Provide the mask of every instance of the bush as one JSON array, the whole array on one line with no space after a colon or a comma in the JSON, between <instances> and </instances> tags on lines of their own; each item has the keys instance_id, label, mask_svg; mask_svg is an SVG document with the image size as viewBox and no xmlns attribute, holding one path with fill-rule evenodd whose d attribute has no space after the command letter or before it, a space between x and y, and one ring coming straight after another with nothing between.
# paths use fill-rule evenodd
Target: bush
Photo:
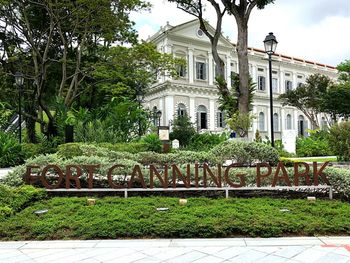
<instances>
[{"instance_id":1,"label":"bush","mask_svg":"<svg viewBox=\"0 0 350 263\"><path fill-rule=\"evenodd\" d=\"M24 143L22 145L22 150L24 154L25 158L24 159L32 158L41 154L42 154L46 153L45 148L44 150L42 144Z\"/></svg>"},{"instance_id":2,"label":"bush","mask_svg":"<svg viewBox=\"0 0 350 263\"><path fill-rule=\"evenodd\" d=\"M228 136L224 133L218 134L213 134L208 132L200 134L198 133L192 136L188 145L185 150L200 151L208 151L214 147L215 146L227 140Z\"/></svg>"},{"instance_id":3,"label":"bush","mask_svg":"<svg viewBox=\"0 0 350 263\"><path fill-rule=\"evenodd\" d=\"M46 196L46 191L43 189L38 189L32 186L23 186L16 188L9 187L4 185L0 185L0 218L4 218L13 214L14 213L19 211L36 201L44 199Z\"/></svg>"},{"instance_id":4,"label":"bush","mask_svg":"<svg viewBox=\"0 0 350 263\"><path fill-rule=\"evenodd\" d=\"M192 124L189 116L185 115L183 116L178 116L178 117L174 119L172 132L170 134L170 140L174 140L175 139L179 140L179 142L180 146L185 147L189 144L191 139L196 133L193 123Z\"/></svg>"},{"instance_id":5,"label":"bush","mask_svg":"<svg viewBox=\"0 0 350 263\"><path fill-rule=\"evenodd\" d=\"M330 133L329 137L330 147L333 151L338 157L338 159L343 160L349 161L350 159L350 123L348 120L347 122L343 122L339 124L333 125L330 129Z\"/></svg>"},{"instance_id":6,"label":"bush","mask_svg":"<svg viewBox=\"0 0 350 263\"><path fill-rule=\"evenodd\" d=\"M79 143L65 143L67 144L62 144L58 146L58 152L57 150L58 155L64 158L71 158L77 156L81 156L83 152L82 151L80 148L81 144Z\"/></svg>"},{"instance_id":7,"label":"bush","mask_svg":"<svg viewBox=\"0 0 350 263\"><path fill-rule=\"evenodd\" d=\"M157 134L153 133L146 135L142 140L142 141L145 145L147 149L147 151L160 152L162 151L162 142L159 138Z\"/></svg>"},{"instance_id":8,"label":"bush","mask_svg":"<svg viewBox=\"0 0 350 263\"><path fill-rule=\"evenodd\" d=\"M17 165L23 163L24 159L24 154L21 146L15 138L11 135L0 131L0 167L8 167Z\"/></svg>"},{"instance_id":9,"label":"bush","mask_svg":"<svg viewBox=\"0 0 350 263\"><path fill-rule=\"evenodd\" d=\"M246 142L233 140L229 140L222 143L218 145L211 150L211 154L215 157L216 162L221 163L225 162L227 160L231 160L234 162L244 164L251 165L257 162L265 162L273 164L277 163L279 158L277 150L270 146L261 143L253 142Z\"/></svg>"},{"instance_id":10,"label":"bush","mask_svg":"<svg viewBox=\"0 0 350 263\"><path fill-rule=\"evenodd\" d=\"M137 153L147 151L147 145L142 142L130 142L126 143L117 143L113 144L109 143L102 143L94 144L97 146L105 148L113 151L120 152Z\"/></svg>"},{"instance_id":11,"label":"bush","mask_svg":"<svg viewBox=\"0 0 350 263\"><path fill-rule=\"evenodd\" d=\"M333 155L333 151L331 149L329 141L329 133L325 131L311 131L309 137L299 138L297 139L296 146L296 151L298 156L301 157L324 156L326 156Z\"/></svg>"}]
</instances>

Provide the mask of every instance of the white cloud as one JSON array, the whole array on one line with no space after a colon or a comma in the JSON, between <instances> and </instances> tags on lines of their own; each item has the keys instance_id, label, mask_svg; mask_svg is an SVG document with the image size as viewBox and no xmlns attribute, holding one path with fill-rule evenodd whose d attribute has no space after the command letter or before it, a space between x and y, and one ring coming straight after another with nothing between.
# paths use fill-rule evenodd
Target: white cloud
<instances>
[{"instance_id":1,"label":"white cloud","mask_svg":"<svg viewBox=\"0 0 350 263\"><path fill-rule=\"evenodd\" d=\"M254 10L249 21L249 45L258 48L263 48L263 41L266 35L270 32L274 32L279 42L276 52L332 65L336 65L345 60L350 58L350 51L349 47L350 39L350 35L348 31L350 27L350 0L335 0L335 2L321 0L298 0L294 1L286 0L277 0L274 4L266 6L264 10ZM151 12L135 13L131 16L136 23L136 28L139 32L140 37L144 39L156 32L160 27L165 25L168 20L171 25L176 25L194 19L194 17L176 8L176 5L165 0L149 0L153 5ZM236 43L236 24L233 17L226 15L223 25L224 36L229 36L232 41ZM207 17L212 25L215 25L215 14L211 11L207 13ZM211 10L208 5L208 11Z\"/></svg>"}]
</instances>

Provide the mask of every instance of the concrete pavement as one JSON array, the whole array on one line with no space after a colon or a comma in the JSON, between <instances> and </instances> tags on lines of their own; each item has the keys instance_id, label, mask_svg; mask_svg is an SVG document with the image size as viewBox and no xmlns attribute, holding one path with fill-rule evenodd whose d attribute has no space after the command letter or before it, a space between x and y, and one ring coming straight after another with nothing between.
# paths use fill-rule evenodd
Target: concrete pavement
<instances>
[{"instance_id":1,"label":"concrete pavement","mask_svg":"<svg viewBox=\"0 0 350 263\"><path fill-rule=\"evenodd\" d=\"M13 169L11 168L0 168L0 179L6 176L8 173L9 172Z\"/></svg>"},{"instance_id":2,"label":"concrete pavement","mask_svg":"<svg viewBox=\"0 0 350 263\"><path fill-rule=\"evenodd\" d=\"M350 237L289 237L287 238L239 238L217 239L166 239L144 240L116 240L58 241L36 241L0 242L0 262L37 262L41 263L48 262L79 262L83 263L110 262L167 262L171 263L196 262L263 262L273 263L286 262L315 262L319 263L340 262L350 262Z\"/></svg>"}]
</instances>

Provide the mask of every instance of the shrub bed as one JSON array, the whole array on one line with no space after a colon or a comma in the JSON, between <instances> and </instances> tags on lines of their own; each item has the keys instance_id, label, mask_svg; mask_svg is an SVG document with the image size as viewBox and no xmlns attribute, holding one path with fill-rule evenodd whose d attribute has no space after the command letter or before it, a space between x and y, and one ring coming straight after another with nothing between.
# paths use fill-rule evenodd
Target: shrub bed
<instances>
[{"instance_id":1,"label":"shrub bed","mask_svg":"<svg viewBox=\"0 0 350 263\"><path fill-rule=\"evenodd\" d=\"M137 238L212 238L244 236L249 237L260 237L332 235L350 235L350 205L339 201L328 201L318 200L314 204L304 200L296 200L261 198L241 199L227 199L189 198L187 206L180 206L177 198L141 198L137 197L128 199L111 197L98 199L95 206L88 206L85 198L61 198L58 197L37 202L18 213L4 220L0 226L0 239L7 240L96 239ZM38 217L33 212L39 209L48 209L48 213ZM168 211L158 212L155 208L168 207Z\"/></svg>"}]
</instances>

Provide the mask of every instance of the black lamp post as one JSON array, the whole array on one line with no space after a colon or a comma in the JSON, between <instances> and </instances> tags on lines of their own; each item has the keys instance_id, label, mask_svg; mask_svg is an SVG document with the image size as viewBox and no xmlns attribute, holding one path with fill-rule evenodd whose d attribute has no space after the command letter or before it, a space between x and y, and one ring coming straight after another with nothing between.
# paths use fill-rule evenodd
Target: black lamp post
<instances>
[{"instance_id":1,"label":"black lamp post","mask_svg":"<svg viewBox=\"0 0 350 263\"><path fill-rule=\"evenodd\" d=\"M160 121L162 114L162 113L159 109L156 114L156 115L158 119L158 135L159 135Z\"/></svg>"},{"instance_id":2,"label":"black lamp post","mask_svg":"<svg viewBox=\"0 0 350 263\"><path fill-rule=\"evenodd\" d=\"M138 88L136 96L136 100L137 100L140 113L138 114L140 114L138 120L138 136L140 137L142 136L141 119L141 104L143 100L144 96L141 89L141 86L138 86Z\"/></svg>"},{"instance_id":3,"label":"black lamp post","mask_svg":"<svg viewBox=\"0 0 350 263\"><path fill-rule=\"evenodd\" d=\"M269 65L269 80L270 100L270 110L271 130L271 146L274 147L274 138L273 109L273 100L272 81L272 54L274 54L278 43L275 36L274 36L272 32L271 31L266 37L264 41L265 51L268 55Z\"/></svg>"},{"instance_id":4,"label":"black lamp post","mask_svg":"<svg viewBox=\"0 0 350 263\"><path fill-rule=\"evenodd\" d=\"M21 105L22 89L24 81L24 77L22 73L20 72L16 72L15 75L15 79L16 85L18 89L18 95L19 93L18 100L18 110L19 118L18 116L19 130L19 143L23 142L22 141L22 129L21 131L22 118L21 109L22 111Z\"/></svg>"}]
</instances>

